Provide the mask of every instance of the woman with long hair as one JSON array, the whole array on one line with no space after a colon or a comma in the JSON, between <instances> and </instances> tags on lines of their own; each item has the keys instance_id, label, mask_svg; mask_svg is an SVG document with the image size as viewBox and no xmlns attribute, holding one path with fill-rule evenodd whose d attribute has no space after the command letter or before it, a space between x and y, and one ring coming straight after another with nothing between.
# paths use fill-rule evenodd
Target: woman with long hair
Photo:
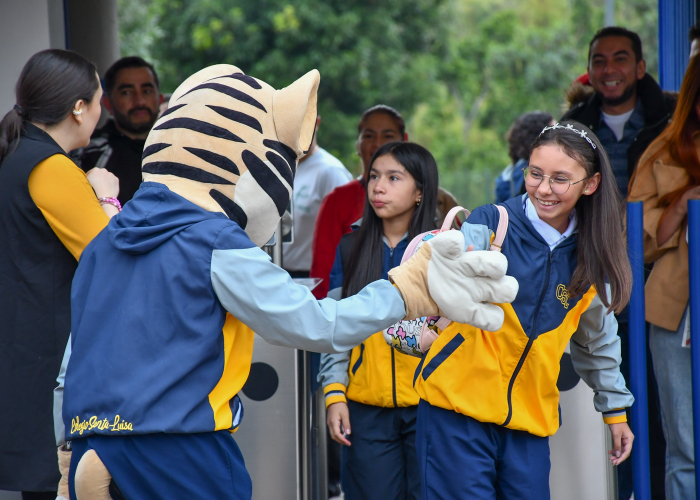
<instances>
[{"instance_id":1,"label":"woman with long hair","mask_svg":"<svg viewBox=\"0 0 700 500\"><path fill-rule=\"evenodd\" d=\"M0 297L0 401L0 490L22 491L25 499L55 499L60 476L57 462L52 409L53 392L70 332L70 297L71 283L81 252L119 210L117 178L104 169L92 169L87 175L70 160L66 153L87 144L100 116L100 99L102 92L95 66L77 53L61 50L46 50L33 55L23 68L16 86L16 105L0 122Z\"/></svg>"},{"instance_id":2,"label":"woman with long hair","mask_svg":"<svg viewBox=\"0 0 700 500\"><path fill-rule=\"evenodd\" d=\"M324 199L319 209L312 245L312 260L310 276L324 280L314 289L314 295L319 299L325 297L329 289L328 280L333 263L337 246L341 236L350 232L351 225L361 217L365 206L365 181L371 160L377 150L383 145L390 142L407 140L404 120L400 113L390 106L379 104L364 111L358 123L358 133L356 143L356 151L361 160L363 169L362 176L334 189Z\"/></svg>"},{"instance_id":3,"label":"woman with long hair","mask_svg":"<svg viewBox=\"0 0 700 500\"><path fill-rule=\"evenodd\" d=\"M318 379L324 389L327 408L327 422L332 439L343 444L341 474L343 490L347 499L420 499L420 484L418 478L418 463L415 451L415 420L418 397L409 381L418 364L419 359L397 354L384 340L383 333L379 332L348 353L322 355ZM435 229L435 213L437 204L438 174L435 160L425 148L409 142L392 142L379 147L369 163L365 179L367 194L361 224L357 230L341 237L330 279L331 294L339 291L342 298L356 294L369 283L387 277L388 272L399 265L410 240L420 233Z\"/></svg>"},{"instance_id":4,"label":"woman with long hair","mask_svg":"<svg viewBox=\"0 0 700 500\"><path fill-rule=\"evenodd\" d=\"M644 153L630 182L629 201L642 201L644 209L644 261L654 265L645 286L646 306L646 319L650 324L649 340L655 376L658 384L663 428L666 444L666 496L669 500L695 497L693 427L690 348L681 344L688 326L689 283L688 278L687 211L688 200L700 199L700 60L697 56L692 59L685 75L671 123Z\"/></svg>"},{"instance_id":5,"label":"woman with long hair","mask_svg":"<svg viewBox=\"0 0 700 500\"><path fill-rule=\"evenodd\" d=\"M500 204L508 212L509 222L501 250L508 260L507 274L519 281L519 291L512 304L500 304L505 320L498 331L487 331L468 324L452 323L439 333L411 380L421 399L417 411L416 440L424 498L517 499L549 499L550 454L548 439L560 426L558 380L560 360L568 344L576 373L595 391L594 405L610 428L614 445L609 457L614 466L624 461L631 453L633 436L626 422L625 409L634 401L618 368L621 358L617 324L612 311L622 311L629 299L632 282L623 233L620 197L608 158L595 134L578 122L566 122L545 128L533 144L524 178L527 193ZM488 249L500 223L499 209L492 204L475 209L461 228L467 244L478 250Z\"/></svg>"}]
</instances>

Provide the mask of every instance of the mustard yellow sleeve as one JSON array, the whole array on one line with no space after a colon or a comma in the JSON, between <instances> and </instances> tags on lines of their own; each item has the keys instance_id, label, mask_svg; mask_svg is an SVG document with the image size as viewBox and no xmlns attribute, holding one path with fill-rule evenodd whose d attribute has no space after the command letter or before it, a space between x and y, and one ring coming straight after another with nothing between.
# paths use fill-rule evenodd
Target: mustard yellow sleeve
<instances>
[{"instance_id":1,"label":"mustard yellow sleeve","mask_svg":"<svg viewBox=\"0 0 700 500\"><path fill-rule=\"evenodd\" d=\"M346 389L345 385L338 383L331 383L323 388L325 399L326 409L332 404L339 402L347 402L346 395L345 397Z\"/></svg>"},{"instance_id":2,"label":"mustard yellow sleeve","mask_svg":"<svg viewBox=\"0 0 700 500\"><path fill-rule=\"evenodd\" d=\"M626 414L626 410L623 408L619 408L608 412L604 412L603 414L604 424L611 424L627 422Z\"/></svg>"},{"instance_id":3,"label":"mustard yellow sleeve","mask_svg":"<svg viewBox=\"0 0 700 500\"><path fill-rule=\"evenodd\" d=\"M103 210L84 172L67 157L61 154L56 154L38 164L31 173L28 182L30 195L52 229L59 239L77 260L86 246L109 223L109 218Z\"/></svg>"}]
</instances>

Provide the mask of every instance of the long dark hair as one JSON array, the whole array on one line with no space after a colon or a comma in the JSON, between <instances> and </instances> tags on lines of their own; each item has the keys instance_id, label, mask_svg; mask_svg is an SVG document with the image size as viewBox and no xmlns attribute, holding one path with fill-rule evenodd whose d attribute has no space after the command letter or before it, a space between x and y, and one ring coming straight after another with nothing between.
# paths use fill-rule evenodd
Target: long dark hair
<instances>
[{"instance_id":1,"label":"long dark hair","mask_svg":"<svg viewBox=\"0 0 700 500\"><path fill-rule=\"evenodd\" d=\"M409 225L409 240L421 233L435 229L435 217L437 204L438 182L438 169L434 158L428 150L418 144L407 142L392 142L384 145L377 150L371 161L369 171L378 157L390 155L405 168L415 181L417 187L422 193L421 201L412 215ZM367 196L361 225L354 237L354 242L345 272L341 296L346 297L353 295L370 283L381 278L383 257L383 221L376 214L369 201L369 196ZM365 186L368 186L368 177L365 181Z\"/></svg>"},{"instance_id":2,"label":"long dark hair","mask_svg":"<svg viewBox=\"0 0 700 500\"><path fill-rule=\"evenodd\" d=\"M578 232L577 264L568 287L568 292L571 297L582 295L593 285L605 306L619 313L629 301L632 285L632 277L624 236L623 216L621 196L616 184L609 159L599 140L592 131L580 123L573 121L564 121L559 124L565 127L570 124L574 129L585 132L595 146L595 150L589 142L577 133L562 127L545 131L532 143L532 150L545 145L556 145L568 156L578 162L586 171L589 178L600 172L600 182L596 191L590 195L581 196L575 206ZM607 297L605 285L606 276L610 284L612 298Z\"/></svg>"},{"instance_id":3,"label":"long dark hair","mask_svg":"<svg viewBox=\"0 0 700 500\"><path fill-rule=\"evenodd\" d=\"M71 51L56 49L49 49L34 54L25 65L16 84L16 107L6 114L0 123L0 163L13 150L21 133L23 121L30 121L47 125L55 125L68 116L77 101L81 99L89 104L100 86L95 66L81 55Z\"/></svg>"}]
</instances>

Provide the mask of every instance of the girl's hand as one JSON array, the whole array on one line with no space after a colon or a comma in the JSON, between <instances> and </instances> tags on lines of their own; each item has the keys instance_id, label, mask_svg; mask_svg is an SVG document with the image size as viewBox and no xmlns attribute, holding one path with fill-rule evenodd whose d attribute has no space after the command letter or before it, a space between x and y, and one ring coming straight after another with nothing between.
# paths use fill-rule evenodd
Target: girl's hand
<instances>
[{"instance_id":1,"label":"girl's hand","mask_svg":"<svg viewBox=\"0 0 700 500\"><path fill-rule=\"evenodd\" d=\"M634 436L626 421L622 423L609 424L610 431L613 439L614 449L609 451L610 459L613 466L618 465L627 459L631 453Z\"/></svg>"},{"instance_id":2,"label":"girl's hand","mask_svg":"<svg viewBox=\"0 0 700 500\"><path fill-rule=\"evenodd\" d=\"M334 441L347 446L351 446L351 442L345 437L351 435L349 415L349 410L346 402L338 402L330 405L327 410L327 423L331 437Z\"/></svg>"},{"instance_id":3,"label":"girl's hand","mask_svg":"<svg viewBox=\"0 0 700 500\"><path fill-rule=\"evenodd\" d=\"M87 173L87 179L95 192L97 198L104 198L117 197L119 193L119 180L115 175L103 168L92 168Z\"/></svg>"},{"instance_id":4,"label":"girl's hand","mask_svg":"<svg viewBox=\"0 0 700 500\"><path fill-rule=\"evenodd\" d=\"M679 215L686 217L688 210L688 200L696 200L700 199L700 186L696 186L687 190L676 204L675 208Z\"/></svg>"}]
</instances>

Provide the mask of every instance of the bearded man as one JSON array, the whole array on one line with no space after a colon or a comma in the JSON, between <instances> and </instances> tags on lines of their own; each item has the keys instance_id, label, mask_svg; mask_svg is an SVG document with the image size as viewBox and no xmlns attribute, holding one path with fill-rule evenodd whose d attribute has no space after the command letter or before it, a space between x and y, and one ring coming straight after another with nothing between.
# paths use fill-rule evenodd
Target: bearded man
<instances>
[{"instance_id":1,"label":"bearded man","mask_svg":"<svg viewBox=\"0 0 700 500\"><path fill-rule=\"evenodd\" d=\"M666 127L676 106L674 95L664 93L656 81L646 71L646 63L643 57L641 40L638 34L621 27L606 27L596 32L589 45L588 68L588 79L595 92L589 99L574 106L563 116L562 120L576 120L588 126L596 134L610 158L616 182L622 196L627 197L628 185L640 157L651 143ZM652 496L663 496L664 486L664 454L665 444L658 414L656 387L651 381L648 386L651 463L651 478ZM629 499L632 493L632 472L630 463L617 467L619 499ZM617 317L623 353L628 352L628 314L626 308ZM625 355L620 368L626 380L630 381L629 360Z\"/></svg>"},{"instance_id":2,"label":"bearded man","mask_svg":"<svg viewBox=\"0 0 700 500\"><path fill-rule=\"evenodd\" d=\"M641 40L638 34L621 27L606 27L596 32L589 45L588 68L589 81L595 92L589 100L571 108L561 120L576 120L588 126L599 138L611 161L618 187L623 197L627 197L629 181L639 158L649 145L666 127L675 106L675 98L665 95L656 81L646 71L646 63L643 57Z\"/></svg>"},{"instance_id":3,"label":"bearded man","mask_svg":"<svg viewBox=\"0 0 700 500\"><path fill-rule=\"evenodd\" d=\"M120 182L119 200L122 205L131 199L142 182L141 161L145 140L158 117L159 107L163 99L159 89L159 79L153 66L141 58L132 56L123 58L114 63L106 72L103 79L104 93L102 103L112 117L103 127L95 131L88 146L75 151L72 155L77 164L86 172L94 167L105 168L117 176Z\"/></svg>"}]
</instances>

